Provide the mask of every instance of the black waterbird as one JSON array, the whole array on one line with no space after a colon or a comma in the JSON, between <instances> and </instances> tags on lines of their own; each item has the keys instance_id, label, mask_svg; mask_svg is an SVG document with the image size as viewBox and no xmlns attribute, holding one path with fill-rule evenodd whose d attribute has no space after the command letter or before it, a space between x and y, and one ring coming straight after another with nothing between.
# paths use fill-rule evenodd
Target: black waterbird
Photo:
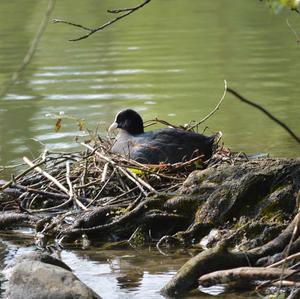
<instances>
[{"instance_id":1,"label":"black waterbird","mask_svg":"<svg viewBox=\"0 0 300 299\"><path fill-rule=\"evenodd\" d=\"M208 137L200 134L182 129L169 128L165 128L147 132L144 132L143 120L137 112L131 109L127 109L117 113L114 123L109 127L109 132L116 129L120 129L111 150L114 153L118 153L126 156L129 158L145 164L174 163L186 161L198 156L202 155L204 161L212 157L215 141L220 138L220 132L214 135Z\"/></svg>"}]
</instances>

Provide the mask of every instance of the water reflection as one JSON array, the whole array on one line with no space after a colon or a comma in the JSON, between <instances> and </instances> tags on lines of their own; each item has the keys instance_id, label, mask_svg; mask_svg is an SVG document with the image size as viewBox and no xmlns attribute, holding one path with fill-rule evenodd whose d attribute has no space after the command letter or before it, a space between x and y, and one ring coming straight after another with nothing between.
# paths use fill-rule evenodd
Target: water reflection
<instances>
[{"instance_id":1,"label":"water reflection","mask_svg":"<svg viewBox=\"0 0 300 299\"><path fill-rule=\"evenodd\" d=\"M87 250L63 250L60 254L61 259L70 266L76 275L104 299L115 299L132 298L139 299L146 298L161 299L165 298L158 292L171 278L176 272L195 252L180 251L174 252L168 256L161 255L155 248L150 249L128 250L100 250L96 248L91 248ZM35 250L33 246L32 231L30 230L19 231L2 233L0 237L0 269L2 270L15 256ZM224 294L217 297L223 299L236 298L257 298L248 294L239 295L237 294ZM212 297L196 290L184 298L190 299L195 298L210 298ZM205 293L214 294L220 293L223 289L218 286L208 289L204 289ZM6 287L6 283L2 283L0 293L4 291ZM5 278L0 275L0 283Z\"/></svg>"},{"instance_id":2,"label":"water reflection","mask_svg":"<svg viewBox=\"0 0 300 299\"><path fill-rule=\"evenodd\" d=\"M38 143L29 150L26 143L32 138L41 140L49 149L78 148L73 137L81 134L72 122L64 121L61 131L56 134L53 130L55 121L44 116L50 113L66 112L87 120L90 129L95 129L100 122L100 133L104 135L116 112L125 107L131 107L143 112L143 119L152 119L156 116L178 124L201 119L214 108L223 91L223 80L227 79L231 87L235 88L248 97L263 105L297 132L300 126L299 83L299 50L285 23L285 15L274 16L260 3L244 0L233 3L228 0L213 2L208 1L174 0L170 10L170 3L154 1L143 10L131 17L86 40L76 43L66 41L78 32L69 26L49 24L32 62L21 78L0 101L0 164L7 164L23 155L39 152L40 147ZM269 152L274 155L299 156L299 146L280 128L259 112L241 103L227 95L221 109L206 124L210 132L222 130L225 144L235 151L258 152ZM20 5L13 1L0 1L0 23L3 33L0 49L0 84L4 85L23 58L45 10L46 1L29 0ZM106 8L118 7L120 2L116 0L95 1L65 0L57 3L53 15L76 20L88 25L106 21L111 17L106 12ZM292 23L297 23L296 17L292 14L288 16Z\"/></svg>"}]
</instances>

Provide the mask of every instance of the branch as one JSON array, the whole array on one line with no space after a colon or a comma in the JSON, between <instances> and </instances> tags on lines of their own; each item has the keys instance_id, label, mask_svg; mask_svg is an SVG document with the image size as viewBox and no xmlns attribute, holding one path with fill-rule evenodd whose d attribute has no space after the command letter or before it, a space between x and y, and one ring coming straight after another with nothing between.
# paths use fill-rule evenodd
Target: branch
<instances>
[{"instance_id":1,"label":"branch","mask_svg":"<svg viewBox=\"0 0 300 299\"><path fill-rule=\"evenodd\" d=\"M88 33L74 39L70 39L69 41L77 41L88 38L88 37L97 32L102 30L116 22L141 8L151 1L152 0L145 0L143 3L137 6L130 8L118 9L112 10L108 10L109 13L113 13L116 14L121 12L125 12L125 13L111 20L97 28L91 28L78 24L66 21L65 20L53 19L53 23L61 23L69 25L76 27L78 27L86 31L88 31Z\"/></svg>"},{"instance_id":2,"label":"branch","mask_svg":"<svg viewBox=\"0 0 300 299\"><path fill-rule=\"evenodd\" d=\"M189 128L188 130L192 130L193 128L197 127L202 123L205 121L215 113L219 108L222 102L225 97L227 90L227 82L228 81L224 80L224 91L222 96L219 102L215 108L206 116L201 120Z\"/></svg>"},{"instance_id":3,"label":"branch","mask_svg":"<svg viewBox=\"0 0 300 299\"><path fill-rule=\"evenodd\" d=\"M244 102L260 110L275 122L283 128L300 144L300 138L285 124L274 116L264 108L261 106L247 99L234 90L228 87L227 90L230 93L243 102Z\"/></svg>"},{"instance_id":4,"label":"branch","mask_svg":"<svg viewBox=\"0 0 300 299\"><path fill-rule=\"evenodd\" d=\"M291 10L296 12L296 13L300 14L300 12L298 8L292 8Z\"/></svg>"}]
</instances>

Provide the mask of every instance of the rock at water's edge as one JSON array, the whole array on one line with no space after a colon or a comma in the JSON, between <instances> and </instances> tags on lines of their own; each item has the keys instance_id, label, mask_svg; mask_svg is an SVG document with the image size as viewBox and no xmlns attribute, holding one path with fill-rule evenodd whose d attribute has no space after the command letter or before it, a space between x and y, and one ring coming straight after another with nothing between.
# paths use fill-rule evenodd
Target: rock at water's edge
<instances>
[{"instance_id":1,"label":"rock at water's edge","mask_svg":"<svg viewBox=\"0 0 300 299\"><path fill-rule=\"evenodd\" d=\"M65 299L69 298L84 299L97 299L101 298L75 276L72 272L57 266L37 261L23 261L14 266L11 270L8 287L6 294L6 298L13 299Z\"/></svg>"}]
</instances>

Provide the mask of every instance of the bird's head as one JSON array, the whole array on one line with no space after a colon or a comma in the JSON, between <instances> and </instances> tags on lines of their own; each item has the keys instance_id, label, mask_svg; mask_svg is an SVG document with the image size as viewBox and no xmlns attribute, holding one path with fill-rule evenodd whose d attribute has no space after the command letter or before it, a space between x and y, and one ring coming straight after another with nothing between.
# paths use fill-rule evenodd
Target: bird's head
<instances>
[{"instance_id":1,"label":"bird's head","mask_svg":"<svg viewBox=\"0 0 300 299\"><path fill-rule=\"evenodd\" d=\"M128 132L128 133L132 135L136 135L144 133L143 121L140 115L135 111L131 109L127 109L119 112L116 116L115 120L109 128L108 132L110 132L116 129L121 129Z\"/></svg>"}]
</instances>

